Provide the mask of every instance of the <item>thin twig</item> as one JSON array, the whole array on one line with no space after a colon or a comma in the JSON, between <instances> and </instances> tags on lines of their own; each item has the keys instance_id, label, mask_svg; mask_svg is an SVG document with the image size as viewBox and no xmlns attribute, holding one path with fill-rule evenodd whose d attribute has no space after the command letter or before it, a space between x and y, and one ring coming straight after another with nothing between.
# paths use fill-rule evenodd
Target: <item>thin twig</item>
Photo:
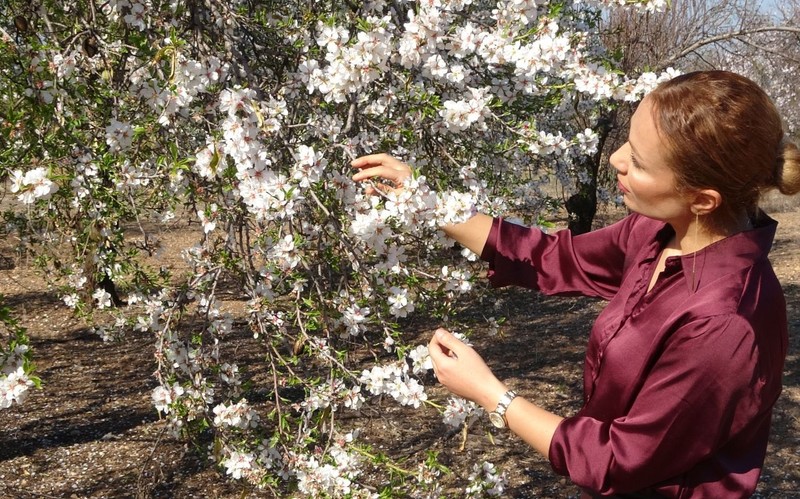
<instances>
[{"instance_id":1,"label":"thin twig","mask_svg":"<svg viewBox=\"0 0 800 499\"><path fill-rule=\"evenodd\" d=\"M137 478L136 495L137 498L151 497L149 493L143 490L143 478L146 467L152 461L154 456L167 429L167 425L164 425L160 432L156 441L152 448L150 453L142 464Z\"/></svg>"}]
</instances>

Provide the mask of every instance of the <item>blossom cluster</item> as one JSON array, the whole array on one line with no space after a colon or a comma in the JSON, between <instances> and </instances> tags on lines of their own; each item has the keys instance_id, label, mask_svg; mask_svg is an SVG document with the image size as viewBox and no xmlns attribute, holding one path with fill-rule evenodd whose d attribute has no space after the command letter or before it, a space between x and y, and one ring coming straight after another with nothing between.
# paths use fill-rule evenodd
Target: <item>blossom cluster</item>
<instances>
[{"instance_id":1,"label":"blossom cluster","mask_svg":"<svg viewBox=\"0 0 800 499\"><path fill-rule=\"evenodd\" d=\"M357 436L355 433L337 434L333 436L328 452L324 454L318 449L310 454L291 452L283 453L266 441L262 441L254 452L233 448L225 449L220 462L230 476L235 479L246 478L256 484L269 472L273 472L284 481L291 479L296 480L298 490L309 497L375 497L372 493L357 484L356 480L362 472L363 458L358 453L351 451L348 447L353 444Z\"/></svg>"},{"instance_id":2,"label":"blossom cluster","mask_svg":"<svg viewBox=\"0 0 800 499\"><path fill-rule=\"evenodd\" d=\"M484 413L483 409L475 403L459 397L450 397L445 407L443 414L443 422L449 426L456 428L476 420Z\"/></svg>"},{"instance_id":3,"label":"blossom cluster","mask_svg":"<svg viewBox=\"0 0 800 499\"><path fill-rule=\"evenodd\" d=\"M669 6L669 0L648 0L644 2L638 2L634 3L629 0L574 0L575 4L579 4L596 5L610 7L618 6L623 7L631 7L648 12L662 12Z\"/></svg>"},{"instance_id":4,"label":"blossom cluster","mask_svg":"<svg viewBox=\"0 0 800 499\"><path fill-rule=\"evenodd\" d=\"M179 118L188 116L190 106L202 95L209 92L210 88L224 80L229 71L229 65L215 56L210 56L201 61L185 56L174 44L172 38L165 38L162 42L160 53L171 60L172 65L170 82L162 82L151 74L146 66L131 73L129 92L145 103L153 112L158 113L157 122L166 127Z\"/></svg>"},{"instance_id":5,"label":"blossom cluster","mask_svg":"<svg viewBox=\"0 0 800 499\"><path fill-rule=\"evenodd\" d=\"M465 489L466 497L499 497L505 495L507 483L507 479L504 472L499 472L495 465L489 462L484 462L475 464L469 477L470 485Z\"/></svg>"},{"instance_id":6,"label":"blossom cluster","mask_svg":"<svg viewBox=\"0 0 800 499\"><path fill-rule=\"evenodd\" d=\"M46 200L51 198L52 195L58 191L59 186L49 178L47 168L39 167L24 172L21 170L13 170L11 173L11 193L18 193L18 199L25 204L31 204L40 199Z\"/></svg>"},{"instance_id":7,"label":"blossom cluster","mask_svg":"<svg viewBox=\"0 0 800 499\"><path fill-rule=\"evenodd\" d=\"M124 23L141 31L147 28L148 12L151 7L149 0L112 0L103 4L103 9L104 13L114 20L122 19Z\"/></svg>"},{"instance_id":8,"label":"blossom cluster","mask_svg":"<svg viewBox=\"0 0 800 499\"><path fill-rule=\"evenodd\" d=\"M151 396L154 407L160 412L168 414L173 410L173 404L183 395L185 391L181 385L177 383L169 385L162 384L154 389Z\"/></svg>"},{"instance_id":9,"label":"blossom cluster","mask_svg":"<svg viewBox=\"0 0 800 499\"><path fill-rule=\"evenodd\" d=\"M374 395L389 395L401 404L418 408L428 398L423 385L415 378L410 376L408 362L400 361L382 365L377 365L362 371L359 381L368 392ZM416 360L413 364L415 368L424 369L429 365L424 361Z\"/></svg>"},{"instance_id":10,"label":"blossom cluster","mask_svg":"<svg viewBox=\"0 0 800 499\"><path fill-rule=\"evenodd\" d=\"M26 372L24 365L24 357L28 349L27 345L17 345L10 352L0 352L3 357L0 361L0 409L10 408L13 403L19 404L23 403L34 384Z\"/></svg>"},{"instance_id":11,"label":"blossom cluster","mask_svg":"<svg viewBox=\"0 0 800 499\"><path fill-rule=\"evenodd\" d=\"M320 456L309 455L297 456L294 472L297 478L298 490L309 497L359 497L365 492L354 486L354 481L361 473L361 457L357 454L346 449L346 444L352 441L353 435L349 434L341 438L335 439L325 459Z\"/></svg>"},{"instance_id":12,"label":"blossom cluster","mask_svg":"<svg viewBox=\"0 0 800 499\"><path fill-rule=\"evenodd\" d=\"M228 405L220 404L214 407L213 412L215 415L214 424L218 426L225 426L243 429L254 428L257 426L260 418L255 410L250 407L246 399L242 399L236 403Z\"/></svg>"},{"instance_id":13,"label":"blossom cluster","mask_svg":"<svg viewBox=\"0 0 800 499\"><path fill-rule=\"evenodd\" d=\"M331 26L319 23L317 27L318 31L315 43L326 51L322 62L312 59L306 59L299 64L297 76L298 81L304 85L309 93L319 90L327 100L334 102L345 102L348 95L357 92L379 78L383 73L389 70L389 58L392 53L391 34L395 28L389 16L378 17L366 16L365 24L372 26L373 30L357 32L353 40L346 26Z\"/></svg>"}]
</instances>

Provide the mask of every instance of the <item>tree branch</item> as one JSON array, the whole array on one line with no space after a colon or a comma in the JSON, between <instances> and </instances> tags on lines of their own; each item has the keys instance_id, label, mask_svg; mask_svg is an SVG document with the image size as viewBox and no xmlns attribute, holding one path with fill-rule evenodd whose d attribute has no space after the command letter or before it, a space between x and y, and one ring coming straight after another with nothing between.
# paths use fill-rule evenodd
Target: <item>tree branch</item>
<instances>
[{"instance_id":1,"label":"tree branch","mask_svg":"<svg viewBox=\"0 0 800 499\"><path fill-rule=\"evenodd\" d=\"M800 59L796 58L791 55L785 50L780 51L769 48L755 43L747 40L742 40L742 43L751 47L758 51L778 57L786 61L789 61L794 63L800 65Z\"/></svg>"},{"instance_id":2,"label":"tree branch","mask_svg":"<svg viewBox=\"0 0 800 499\"><path fill-rule=\"evenodd\" d=\"M682 58L704 46L722 41L734 39L741 37L760 33L773 32L787 32L800 34L800 27L786 26L768 26L758 28L748 29L744 29L712 36L696 42L683 49L678 53L671 56L661 65L662 69L674 64L678 60Z\"/></svg>"}]
</instances>

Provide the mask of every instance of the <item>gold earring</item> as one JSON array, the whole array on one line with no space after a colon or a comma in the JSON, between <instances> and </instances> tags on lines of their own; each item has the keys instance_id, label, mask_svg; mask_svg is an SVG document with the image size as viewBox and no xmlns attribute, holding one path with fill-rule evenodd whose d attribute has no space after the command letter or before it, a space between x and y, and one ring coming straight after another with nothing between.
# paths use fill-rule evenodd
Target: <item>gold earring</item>
<instances>
[{"instance_id":1,"label":"gold earring","mask_svg":"<svg viewBox=\"0 0 800 499\"><path fill-rule=\"evenodd\" d=\"M693 293L695 290L695 279L696 259L696 255L698 250L697 247L693 254L692 265L692 281L691 287ZM696 217L695 222L694 237L695 235L695 245L697 245L698 237L699 216L699 212L695 212Z\"/></svg>"}]
</instances>

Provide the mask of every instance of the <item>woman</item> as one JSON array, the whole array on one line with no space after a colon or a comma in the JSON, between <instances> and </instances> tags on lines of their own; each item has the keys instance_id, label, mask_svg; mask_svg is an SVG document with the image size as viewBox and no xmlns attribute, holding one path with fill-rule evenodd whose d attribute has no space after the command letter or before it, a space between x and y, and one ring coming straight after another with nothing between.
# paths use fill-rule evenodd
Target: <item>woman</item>
<instances>
[{"instance_id":1,"label":"woman","mask_svg":"<svg viewBox=\"0 0 800 499\"><path fill-rule=\"evenodd\" d=\"M549 294L581 294L610 300L591 330L584 368L584 407L573 417L561 418L518 396L496 377L477 353L442 328L436 331L428 346L438 380L451 392L481 404L497 427L508 427L549 460L554 470L581 486L585 497L749 497L756 487L765 455L773 405L779 395L788 339L785 296L767 258L777 224L757 208L758 194L773 187L788 195L800 192L800 152L785 138L778 112L763 91L750 80L729 72L713 71L685 74L659 86L641 102L633 116L628 141L609 158L630 215L612 226L574 237L567 230L551 235L479 214L462 224L444 227L445 232L490 263L489 279L494 286L520 285ZM409 175L409 167L385 154L357 158L355 181L379 176L398 183Z\"/></svg>"}]
</instances>

